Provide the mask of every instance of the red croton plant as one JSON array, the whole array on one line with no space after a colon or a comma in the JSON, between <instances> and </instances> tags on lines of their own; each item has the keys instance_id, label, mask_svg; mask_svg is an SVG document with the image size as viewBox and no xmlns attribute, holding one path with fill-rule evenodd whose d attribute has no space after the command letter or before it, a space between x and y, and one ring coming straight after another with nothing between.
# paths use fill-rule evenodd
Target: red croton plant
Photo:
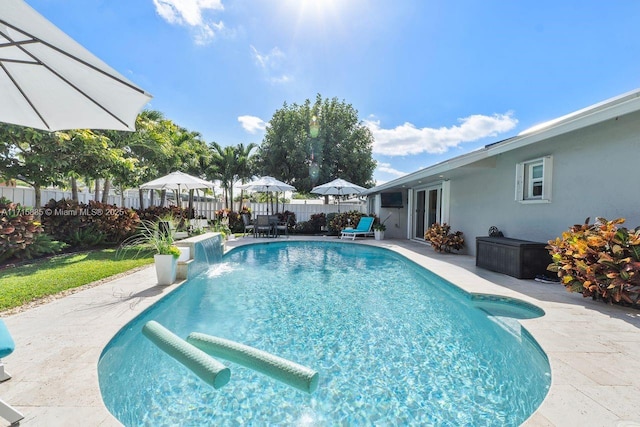
<instances>
[{"instance_id":1,"label":"red croton plant","mask_svg":"<svg viewBox=\"0 0 640 427\"><path fill-rule=\"evenodd\" d=\"M547 247L552 257L553 262L547 269L557 273L563 285L571 292L580 292L586 297L601 298L606 301L623 302L637 306L640 301L640 227L632 230L620 226L625 220L621 218L610 221L603 218L597 218L595 224L589 224L589 217L584 224L573 226L560 237L550 241Z\"/></svg>"}]
</instances>

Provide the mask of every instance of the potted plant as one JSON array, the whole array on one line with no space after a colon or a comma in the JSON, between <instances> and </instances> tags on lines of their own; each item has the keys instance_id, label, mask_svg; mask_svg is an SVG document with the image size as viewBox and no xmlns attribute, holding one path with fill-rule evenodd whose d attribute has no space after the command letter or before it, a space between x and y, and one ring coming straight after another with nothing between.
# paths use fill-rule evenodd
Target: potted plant
<instances>
[{"instance_id":1,"label":"potted plant","mask_svg":"<svg viewBox=\"0 0 640 427\"><path fill-rule=\"evenodd\" d=\"M373 225L373 227L375 240L383 240L384 238L384 231L386 230L386 226L382 223L377 223Z\"/></svg>"},{"instance_id":2,"label":"potted plant","mask_svg":"<svg viewBox=\"0 0 640 427\"><path fill-rule=\"evenodd\" d=\"M181 254L180 250L174 243L174 234L173 229L168 229L162 226L162 222L155 222L148 220L142 220L137 233L124 241L121 245L121 248L128 247L137 247L139 253L145 250L153 250L154 256L157 279L159 285L169 285L175 282L178 258Z\"/></svg>"}]
</instances>

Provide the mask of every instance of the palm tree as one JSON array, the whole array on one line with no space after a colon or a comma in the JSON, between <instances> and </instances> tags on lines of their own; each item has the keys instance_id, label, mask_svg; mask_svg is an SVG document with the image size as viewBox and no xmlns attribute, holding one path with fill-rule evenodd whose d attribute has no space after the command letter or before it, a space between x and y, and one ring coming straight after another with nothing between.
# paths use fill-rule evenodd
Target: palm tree
<instances>
[{"instance_id":1,"label":"palm tree","mask_svg":"<svg viewBox=\"0 0 640 427\"><path fill-rule=\"evenodd\" d=\"M237 146L228 146L224 147L213 141L210 145L211 155L209 167L207 170L207 176L209 180L219 179L224 191L225 207L229 208L233 202L233 186L239 180L251 178L251 151L257 146L252 142L245 147L242 143Z\"/></svg>"},{"instance_id":2,"label":"palm tree","mask_svg":"<svg viewBox=\"0 0 640 427\"><path fill-rule=\"evenodd\" d=\"M252 151L258 146L254 143L249 143L245 148L244 144L240 143L236 148L237 149L238 159L237 180L239 180L243 183L246 183L253 175L253 171L254 169L252 159ZM242 201L243 197L241 197L239 202L238 212L242 210ZM241 190L241 196L243 195L243 190Z\"/></svg>"}]
</instances>

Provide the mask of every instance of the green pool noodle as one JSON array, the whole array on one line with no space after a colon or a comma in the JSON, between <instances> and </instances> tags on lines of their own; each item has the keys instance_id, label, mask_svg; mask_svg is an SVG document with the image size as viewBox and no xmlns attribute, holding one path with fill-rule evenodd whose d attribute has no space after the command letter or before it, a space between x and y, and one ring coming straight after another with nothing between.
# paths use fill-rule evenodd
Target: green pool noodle
<instances>
[{"instance_id":1,"label":"green pool noodle","mask_svg":"<svg viewBox=\"0 0 640 427\"><path fill-rule=\"evenodd\" d=\"M163 351L189 369L208 384L218 389L228 383L230 378L230 369L217 361L201 350L195 347L171 332L156 321L149 321L143 326L142 333Z\"/></svg>"},{"instance_id":2,"label":"green pool noodle","mask_svg":"<svg viewBox=\"0 0 640 427\"><path fill-rule=\"evenodd\" d=\"M249 346L229 340L193 331L185 340L212 356L222 358L229 361L234 362L264 374L305 392L312 393L318 386L319 375L317 371L288 360Z\"/></svg>"}]
</instances>

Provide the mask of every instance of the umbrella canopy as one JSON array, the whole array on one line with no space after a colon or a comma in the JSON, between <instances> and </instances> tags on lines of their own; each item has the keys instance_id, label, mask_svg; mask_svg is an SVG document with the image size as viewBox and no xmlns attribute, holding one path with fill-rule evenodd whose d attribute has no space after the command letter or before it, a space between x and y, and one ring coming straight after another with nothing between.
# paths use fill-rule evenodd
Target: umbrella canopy
<instances>
[{"instance_id":1,"label":"umbrella canopy","mask_svg":"<svg viewBox=\"0 0 640 427\"><path fill-rule=\"evenodd\" d=\"M184 189L188 190L195 189L210 188L214 188L214 183L205 180L179 171L177 171L169 174L146 183L140 186L141 189L155 189L180 190Z\"/></svg>"},{"instance_id":2,"label":"umbrella canopy","mask_svg":"<svg viewBox=\"0 0 640 427\"><path fill-rule=\"evenodd\" d=\"M22 0L2 0L0 11L0 121L50 131L65 129L105 129L134 131L136 116L152 97L96 57L38 13Z\"/></svg>"},{"instance_id":3,"label":"umbrella canopy","mask_svg":"<svg viewBox=\"0 0 640 427\"><path fill-rule=\"evenodd\" d=\"M339 178L327 183L314 187L311 191L311 193L323 195L335 195L340 196L345 195L358 194L366 190L365 188L349 182ZM340 212L339 198L338 200L338 212Z\"/></svg>"},{"instance_id":4,"label":"umbrella canopy","mask_svg":"<svg viewBox=\"0 0 640 427\"><path fill-rule=\"evenodd\" d=\"M294 191L295 187L292 186L269 176L264 176L250 183L239 186L242 190L243 189L250 191L260 192L283 191ZM267 203L267 215L269 212L269 206Z\"/></svg>"},{"instance_id":5,"label":"umbrella canopy","mask_svg":"<svg viewBox=\"0 0 640 427\"><path fill-rule=\"evenodd\" d=\"M169 174L146 183L140 186L141 189L175 190L179 193L184 189L189 190L195 189L212 188L214 187L214 183L205 180L179 171L177 171ZM181 207L182 201L178 199L179 206Z\"/></svg>"},{"instance_id":6,"label":"umbrella canopy","mask_svg":"<svg viewBox=\"0 0 640 427\"><path fill-rule=\"evenodd\" d=\"M311 191L311 193L323 195L346 195L357 194L362 192L366 190L365 188L349 182L339 178L327 183L314 187Z\"/></svg>"},{"instance_id":7,"label":"umbrella canopy","mask_svg":"<svg viewBox=\"0 0 640 427\"><path fill-rule=\"evenodd\" d=\"M292 191L296 188L292 186L269 176L265 176L260 178L255 181L239 186L240 188L245 189L251 191L263 192L276 191Z\"/></svg>"}]
</instances>

